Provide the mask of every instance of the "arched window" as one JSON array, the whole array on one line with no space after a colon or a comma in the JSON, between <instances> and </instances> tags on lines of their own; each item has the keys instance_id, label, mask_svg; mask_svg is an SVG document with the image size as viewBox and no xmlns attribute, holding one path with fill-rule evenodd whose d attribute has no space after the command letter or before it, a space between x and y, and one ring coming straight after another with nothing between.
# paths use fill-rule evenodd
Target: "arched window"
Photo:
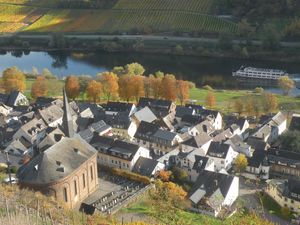
<instances>
[{"instance_id":1,"label":"arched window","mask_svg":"<svg viewBox=\"0 0 300 225\"><path fill-rule=\"evenodd\" d=\"M63 189L64 201L67 202L68 202L68 198L67 189L65 186Z\"/></svg>"},{"instance_id":2,"label":"arched window","mask_svg":"<svg viewBox=\"0 0 300 225\"><path fill-rule=\"evenodd\" d=\"M92 181L94 177L93 174L93 166L90 166L91 178Z\"/></svg>"},{"instance_id":3,"label":"arched window","mask_svg":"<svg viewBox=\"0 0 300 225\"><path fill-rule=\"evenodd\" d=\"M75 179L74 182L74 196L77 196L77 183Z\"/></svg>"}]
</instances>

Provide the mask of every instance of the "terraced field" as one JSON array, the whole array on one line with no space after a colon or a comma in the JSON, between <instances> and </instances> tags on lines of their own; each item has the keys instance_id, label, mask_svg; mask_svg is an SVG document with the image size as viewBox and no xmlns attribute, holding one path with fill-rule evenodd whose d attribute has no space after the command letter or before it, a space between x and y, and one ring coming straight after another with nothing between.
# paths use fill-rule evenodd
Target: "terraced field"
<instances>
[{"instance_id":1,"label":"terraced field","mask_svg":"<svg viewBox=\"0 0 300 225\"><path fill-rule=\"evenodd\" d=\"M200 13L209 13L214 2L214 0L185 0L187 1L181 0L119 0L115 6L114 5L114 9L127 9L160 10L166 10L171 11L169 10L188 11L192 11Z\"/></svg>"},{"instance_id":2,"label":"terraced field","mask_svg":"<svg viewBox=\"0 0 300 225\"><path fill-rule=\"evenodd\" d=\"M178 0L120 0L110 9L95 10L85 9L51 9L43 7L6 4L7 0L0 0L0 32L15 32L21 30L24 32L78 32L101 33L124 33L149 31L153 33L169 32L173 31L184 32L193 32L212 33L216 34L221 33L235 33L237 30L237 25L231 21L225 20L209 14L214 4L215 0L190 0L186 1ZM36 4L36 1L14 0L13 2L19 4ZM4 22L10 22L9 24ZM15 25L10 23L16 23Z\"/></svg>"}]
</instances>

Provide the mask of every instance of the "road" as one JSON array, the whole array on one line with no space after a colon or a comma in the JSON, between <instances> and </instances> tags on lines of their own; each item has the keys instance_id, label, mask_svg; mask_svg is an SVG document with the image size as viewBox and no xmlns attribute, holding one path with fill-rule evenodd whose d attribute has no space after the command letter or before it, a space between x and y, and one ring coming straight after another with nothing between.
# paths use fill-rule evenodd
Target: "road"
<instances>
[{"instance_id":1,"label":"road","mask_svg":"<svg viewBox=\"0 0 300 225\"><path fill-rule=\"evenodd\" d=\"M105 40L112 40L118 38L118 39L127 40L138 40L149 41L170 42L168 41L177 42L201 43L218 43L218 38L208 38L202 37L198 38L188 37L174 37L166 36L144 35L109 35L87 34L65 34L64 36L71 39L71 38L75 38L85 40L96 40L100 39ZM18 36L19 37L23 39L47 39L51 38L51 34L23 34L19 33ZM281 46L284 47L291 48L300 47L300 42L281 42ZM259 46L263 43L262 42L257 40L255 40L251 42L254 45ZM12 34L1 34L0 38L5 38L13 36ZM245 43L245 41L237 40L233 40L233 44Z\"/></svg>"},{"instance_id":2,"label":"road","mask_svg":"<svg viewBox=\"0 0 300 225\"><path fill-rule=\"evenodd\" d=\"M268 210L263 208L256 193L262 190L262 186L258 187L253 183L255 182L245 182L245 178L240 177L240 183L239 198L241 199L244 204L244 206L250 210L252 210L266 218L267 220L271 221L276 224L283 225L287 225L291 224L289 222L284 220L273 214L270 214Z\"/></svg>"}]
</instances>

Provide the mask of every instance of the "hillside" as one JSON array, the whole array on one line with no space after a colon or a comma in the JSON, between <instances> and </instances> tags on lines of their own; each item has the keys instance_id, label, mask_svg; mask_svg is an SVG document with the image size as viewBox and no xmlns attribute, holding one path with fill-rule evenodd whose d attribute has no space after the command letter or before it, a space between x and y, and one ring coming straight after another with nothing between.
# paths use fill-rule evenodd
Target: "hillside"
<instances>
[{"instance_id":1,"label":"hillside","mask_svg":"<svg viewBox=\"0 0 300 225\"><path fill-rule=\"evenodd\" d=\"M58 1L36 1L16 0L12 1L4 0L0 0L0 12L0 32L15 32L19 31L28 32L79 32L102 33L150 33L173 32L205 33L209 34L228 33L237 33L237 24L232 21L223 19L212 14L216 5L214 0L190 0L186 2L179 0L126 0L110 1L114 3L107 4L105 0L99 2L105 2L97 7L88 7L88 5L84 5L80 7L74 3L69 6L74 8L68 9Z\"/></svg>"}]
</instances>

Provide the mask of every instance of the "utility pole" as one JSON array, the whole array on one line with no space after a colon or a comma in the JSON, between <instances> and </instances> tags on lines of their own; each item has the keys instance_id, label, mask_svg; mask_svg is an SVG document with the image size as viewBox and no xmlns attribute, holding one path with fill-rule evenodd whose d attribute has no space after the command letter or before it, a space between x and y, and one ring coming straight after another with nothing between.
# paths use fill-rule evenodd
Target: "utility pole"
<instances>
[{"instance_id":1,"label":"utility pole","mask_svg":"<svg viewBox=\"0 0 300 225\"><path fill-rule=\"evenodd\" d=\"M9 182L11 186L12 184L11 177L11 173L10 166L11 164L9 160L8 153L7 151L5 152L6 156L7 166L9 177Z\"/></svg>"}]
</instances>

